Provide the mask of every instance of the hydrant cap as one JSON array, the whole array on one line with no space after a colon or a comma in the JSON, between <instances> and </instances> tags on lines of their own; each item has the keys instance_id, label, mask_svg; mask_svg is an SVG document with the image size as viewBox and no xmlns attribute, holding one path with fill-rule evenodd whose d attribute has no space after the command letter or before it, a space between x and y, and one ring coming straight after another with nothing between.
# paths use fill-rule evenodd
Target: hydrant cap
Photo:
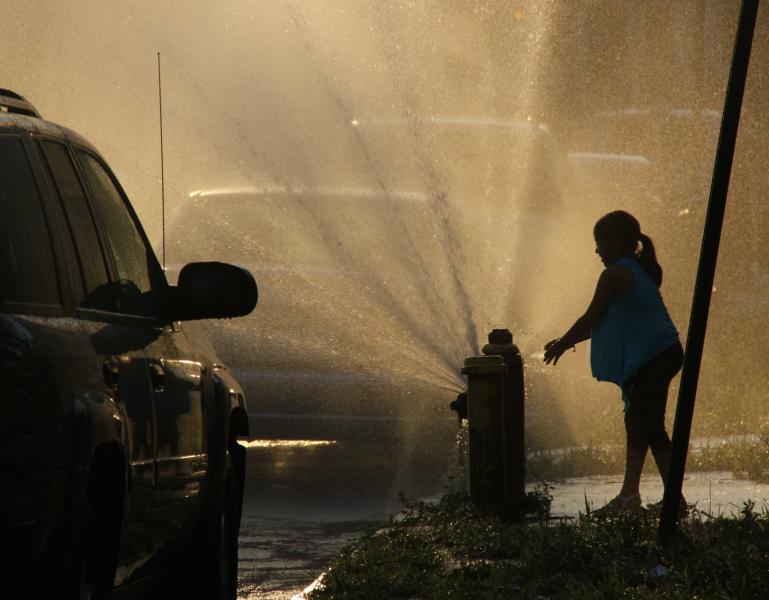
<instances>
[{"instance_id":1,"label":"hydrant cap","mask_svg":"<svg viewBox=\"0 0 769 600\"><path fill-rule=\"evenodd\" d=\"M491 344L512 344L513 340L513 336L511 332L507 329L493 329L488 336L488 342Z\"/></svg>"}]
</instances>

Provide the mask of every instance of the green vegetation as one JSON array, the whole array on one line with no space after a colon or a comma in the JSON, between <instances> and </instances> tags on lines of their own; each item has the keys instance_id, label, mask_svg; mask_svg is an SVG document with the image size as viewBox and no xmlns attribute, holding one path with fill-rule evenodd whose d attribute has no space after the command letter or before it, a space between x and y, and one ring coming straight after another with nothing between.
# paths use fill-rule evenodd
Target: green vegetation
<instances>
[{"instance_id":1,"label":"green vegetation","mask_svg":"<svg viewBox=\"0 0 769 600\"><path fill-rule=\"evenodd\" d=\"M751 502L743 506L740 515L733 517L711 515L695 508L681 524L681 536L674 549L663 551L657 544L658 508L650 505L643 511L612 516L581 515L572 519L550 518L550 487L543 483L532 496L533 513L523 520L511 521L471 504L464 492L450 491L436 504L405 502L405 511L388 526L346 547L331 564L323 580L323 588L310 593L309 600L422 599L488 600L512 597L543 599L617 599L697 598L736 599L765 598L769 585L769 514L765 505L758 513ZM744 479L769 482L769 429L763 426L757 435L730 438L690 448L687 471L725 471ZM624 470L624 448L618 445L535 452L527 457L527 474L530 481L556 480L569 477L617 474ZM461 469L453 482L455 491L464 487ZM459 435L459 449L464 450L465 435ZM646 467L654 470L651 458Z\"/></svg>"},{"instance_id":2,"label":"green vegetation","mask_svg":"<svg viewBox=\"0 0 769 600\"><path fill-rule=\"evenodd\" d=\"M624 448L620 446L606 446L602 447L588 446L558 451L543 451L537 452L527 457L526 468L528 481L551 481L574 477L609 475L623 472L625 459Z\"/></svg>"},{"instance_id":3,"label":"green vegetation","mask_svg":"<svg viewBox=\"0 0 769 600\"><path fill-rule=\"evenodd\" d=\"M764 483L769 481L769 439L763 434L759 439L725 442L703 447L692 453L686 467L690 470L705 471L729 471L737 478L742 478Z\"/></svg>"},{"instance_id":4,"label":"green vegetation","mask_svg":"<svg viewBox=\"0 0 769 600\"><path fill-rule=\"evenodd\" d=\"M769 585L769 514L756 514L751 503L746 504L737 518L711 517L697 510L681 524L682 536L673 553L661 552L656 543L658 516L652 506L639 513L623 513L611 518L584 516L571 520L548 519L549 492L547 486L539 490L540 514L526 521L510 522L475 506L462 493L449 493L436 504L408 503L401 519L345 548L331 565L323 580L323 588L310 594L310 600L404 599L495 599L512 597L565 599L738 598L764 598Z\"/></svg>"},{"instance_id":5,"label":"green vegetation","mask_svg":"<svg viewBox=\"0 0 769 600\"><path fill-rule=\"evenodd\" d=\"M758 482L769 482L769 436L759 436L733 439L689 449L687 463L687 471L709 472L720 471L732 473L735 478L752 480ZM591 446L558 451L541 451L531 454L527 459L527 478L530 482L559 480L570 477L608 475L622 473L624 469L625 453L624 447L618 446ZM653 461L649 456L645 467L655 473Z\"/></svg>"}]
</instances>

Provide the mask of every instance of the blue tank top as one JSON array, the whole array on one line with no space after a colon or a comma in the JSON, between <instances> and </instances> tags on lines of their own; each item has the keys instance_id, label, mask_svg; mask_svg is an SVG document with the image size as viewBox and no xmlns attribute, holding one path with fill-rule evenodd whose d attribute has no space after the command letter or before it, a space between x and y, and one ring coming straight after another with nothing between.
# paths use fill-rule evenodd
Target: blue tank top
<instances>
[{"instance_id":1,"label":"blue tank top","mask_svg":"<svg viewBox=\"0 0 769 600\"><path fill-rule=\"evenodd\" d=\"M609 381L621 386L647 362L678 341L678 333L666 309L658 287L650 276L635 258L622 258L616 262L630 269L634 277L633 287L627 292L616 295L609 304L606 314L591 332L591 367L593 376L600 381Z\"/></svg>"}]
</instances>

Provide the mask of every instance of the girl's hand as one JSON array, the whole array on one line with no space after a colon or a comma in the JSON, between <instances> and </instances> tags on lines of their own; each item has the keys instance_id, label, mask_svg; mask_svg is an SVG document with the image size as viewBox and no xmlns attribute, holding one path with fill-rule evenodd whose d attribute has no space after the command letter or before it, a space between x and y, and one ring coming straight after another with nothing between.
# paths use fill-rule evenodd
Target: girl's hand
<instances>
[{"instance_id":1,"label":"girl's hand","mask_svg":"<svg viewBox=\"0 0 769 600\"><path fill-rule=\"evenodd\" d=\"M560 357L565 351L567 349L561 342L561 338L557 338L546 343L544 347L544 359L545 364L550 364L551 362L556 365Z\"/></svg>"}]
</instances>

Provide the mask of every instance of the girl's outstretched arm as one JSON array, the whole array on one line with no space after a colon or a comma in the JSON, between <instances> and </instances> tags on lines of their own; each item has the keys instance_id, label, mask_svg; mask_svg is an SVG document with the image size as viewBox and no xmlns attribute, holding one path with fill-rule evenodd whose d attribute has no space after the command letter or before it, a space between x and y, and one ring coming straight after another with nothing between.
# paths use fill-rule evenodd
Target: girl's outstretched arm
<instances>
[{"instance_id":1,"label":"girl's outstretched arm","mask_svg":"<svg viewBox=\"0 0 769 600\"><path fill-rule=\"evenodd\" d=\"M562 337L552 340L545 345L544 362L556 364L561 355L568 349L580 342L590 338L592 329L600 321L607 309L610 302L617 294L629 291L633 287L634 278L631 270L624 266L615 264L607 267L600 275L592 300L585 313L575 321L571 327Z\"/></svg>"}]
</instances>

